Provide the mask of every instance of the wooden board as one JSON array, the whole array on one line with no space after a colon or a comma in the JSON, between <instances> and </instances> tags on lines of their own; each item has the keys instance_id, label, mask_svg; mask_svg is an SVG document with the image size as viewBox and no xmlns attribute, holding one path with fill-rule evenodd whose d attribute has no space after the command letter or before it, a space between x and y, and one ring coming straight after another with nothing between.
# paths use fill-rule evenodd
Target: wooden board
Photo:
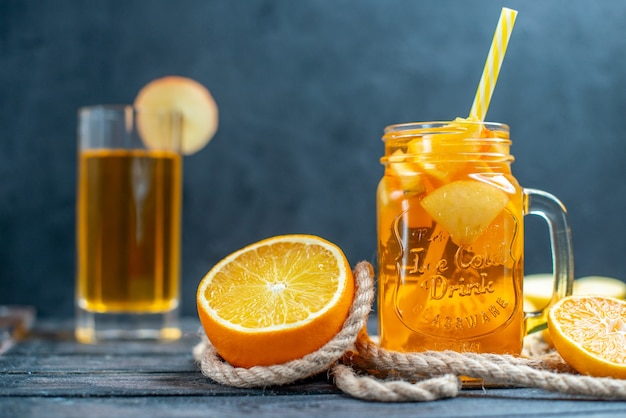
<instances>
[{"instance_id":1,"label":"wooden board","mask_svg":"<svg viewBox=\"0 0 626 418\"><path fill-rule=\"evenodd\" d=\"M71 321L43 321L25 341L20 342L0 357L0 417L44 416L49 417L180 417L187 416L210 417L238 417L251 414L257 417L385 417L493 417L497 416L520 417L572 416L621 417L626 415L626 402L611 402L587 400L534 389L483 389L463 390L460 397L432 402L390 404L359 401L340 392L325 373L291 385L256 389L238 389L220 385L203 376L190 352L199 340L196 321L191 319L184 322L185 334L182 339L173 343L157 344L146 342L132 342L85 345L74 342L71 330Z\"/></svg>"}]
</instances>

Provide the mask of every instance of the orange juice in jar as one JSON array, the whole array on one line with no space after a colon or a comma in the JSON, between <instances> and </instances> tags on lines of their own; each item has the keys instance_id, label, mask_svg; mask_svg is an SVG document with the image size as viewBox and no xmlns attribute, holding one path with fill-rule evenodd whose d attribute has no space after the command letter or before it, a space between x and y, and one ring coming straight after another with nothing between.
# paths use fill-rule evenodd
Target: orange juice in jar
<instances>
[{"instance_id":1,"label":"orange juice in jar","mask_svg":"<svg viewBox=\"0 0 626 418\"><path fill-rule=\"evenodd\" d=\"M537 213L550 223L556 282L553 302L570 292L573 276L571 242L565 209L553 196L541 191L522 188L511 173L509 127L503 124L458 119L451 122L416 123L388 126L384 134L385 154L381 161L386 168L377 190L379 275L378 290L378 308L381 346L396 351L447 350L517 354L521 352L523 339L527 332L545 327L546 310L524 314L523 305L524 214Z\"/></svg>"}]
</instances>

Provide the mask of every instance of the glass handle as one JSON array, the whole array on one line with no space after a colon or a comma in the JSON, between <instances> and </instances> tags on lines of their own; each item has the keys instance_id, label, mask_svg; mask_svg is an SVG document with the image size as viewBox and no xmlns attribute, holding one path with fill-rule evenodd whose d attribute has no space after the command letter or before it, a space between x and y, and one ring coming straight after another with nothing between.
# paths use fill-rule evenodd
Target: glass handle
<instances>
[{"instance_id":1,"label":"glass handle","mask_svg":"<svg viewBox=\"0 0 626 418\"><path fill-rule=\"evenodd\" d=\"M547 222L550 234L554 281L553 293L550 302L540 310L535 312L525 312L525 329L527 334L546 329L548 309L561 298L572 294L574 271L573 253L571 233L565 206L554 196L544 191L524 188L525 204L525 214L540 216Z\"/></svg>"}]
</instances>

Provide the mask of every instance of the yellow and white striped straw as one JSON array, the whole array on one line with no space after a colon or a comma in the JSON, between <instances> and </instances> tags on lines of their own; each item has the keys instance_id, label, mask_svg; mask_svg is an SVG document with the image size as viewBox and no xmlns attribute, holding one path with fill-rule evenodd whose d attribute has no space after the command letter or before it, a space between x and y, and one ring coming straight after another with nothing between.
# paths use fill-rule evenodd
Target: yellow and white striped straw
<instances>
[{"instance_id":1,"label":"yellow and white striped straw","mask_svg":"<svg viewBox=\"0 0 626 418\"><path fill-rule=\"evenodd\" d=\"M497 80L502 62L504 58L509 40L515 21L518 11L507 8L502 8L501 14L496 28L488 56L483 71L470 113L470 118L474 118L479 120L484 121Z\"/></svg>"}]
</instances>

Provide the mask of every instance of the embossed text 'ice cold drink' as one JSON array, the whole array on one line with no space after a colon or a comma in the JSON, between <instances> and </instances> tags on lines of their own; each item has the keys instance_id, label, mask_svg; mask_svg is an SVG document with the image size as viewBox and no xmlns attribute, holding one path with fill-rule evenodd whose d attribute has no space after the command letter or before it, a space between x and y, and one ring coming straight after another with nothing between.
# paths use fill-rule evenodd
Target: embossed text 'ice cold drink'
<instances>
[{"instance_id":1,"label":"embossed text 'ice cold drink'","mask_svg":"<svg viewBox=\"0 0 626 418\"><path fill-rule=\"evenodd\" d=\"M398 351L446 350L519 354L525 334L545 326L546 310L530 313L523 312L524 214L536 214L546 219L550 226L555 282L553 302L571 292L573 265L570 233L565 210L557 199L545 192L521 188L511 172L509 129L507 125L459 119L451 122L416 123L388 126L384 134L385 154L381 161L386 168L377 193L379 266L379 317L381 345L388 349Z\"/></svg>"},{"instance_id":2,"label":"embossed text 'ice cold drink'","mask_svg":"<svg viewBox=\"0 0 626 418\"><path fill-rule=\"evenodd\" d=\"M180 230L182 182L182 156L179 150L179 129L175 114L141 113L130 106L101 106L81 109L79 113L79 129L77 219L77 280L76 285L77 321L76 336L80 341L89 342L113 338L141 338L172 339L180 336L177 320L180 297ZM163 125L163 147L148 147L142 142L137 123L139 116L146 122Z\"/></svg>"}]
</instances>

